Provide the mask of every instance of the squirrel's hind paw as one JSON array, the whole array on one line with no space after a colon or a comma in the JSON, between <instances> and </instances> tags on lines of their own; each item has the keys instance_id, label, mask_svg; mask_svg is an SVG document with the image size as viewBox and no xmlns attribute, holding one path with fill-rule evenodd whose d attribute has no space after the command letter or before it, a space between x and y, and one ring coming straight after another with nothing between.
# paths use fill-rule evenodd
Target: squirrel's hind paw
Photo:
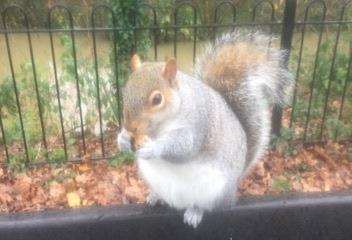
<instances>
[{"instance_id":1,"label":"squirrel's hind paw","mask_svg":"<svg viewBox=\"0 0 352 240\"><path fill-rule=\"evenodd\" d=\"M202 220L204 212L198 208L192 207L194 208L190 208L186 209L185 213L184 214L184 223L189 225L193 227L194 228L196 228Z\"/></svg>"}]
</instances>

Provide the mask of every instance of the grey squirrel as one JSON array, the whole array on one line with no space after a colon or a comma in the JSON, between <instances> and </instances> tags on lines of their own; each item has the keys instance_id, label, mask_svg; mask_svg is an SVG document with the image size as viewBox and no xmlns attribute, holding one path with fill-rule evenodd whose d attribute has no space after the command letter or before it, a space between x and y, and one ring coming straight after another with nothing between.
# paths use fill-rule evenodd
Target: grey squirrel
<instances>
[{"instance_id":1,"label":"grey squirrel","mask_svg":"<svg viewBox=\"0 0 352 240\"><path fill-rule=\"evenodd\" d=\"M269 141L270 131L270 111L273 103L285 103L288 99L293 80L286 69L282 67L282 60L286 52L269 46L270 37L258 32L247 33L238 31L224 35L211 44L197 63L195 76L190 76L178 70L175 59L171 59L164 63L142 63L137 55L133 56L131 62L132 74L123 89L124 120L122 129L117 138L120 150L135 150L140 174L151 189L147 201L152 205L160 200L177 209L184 210L184 222L196 228L201 221L204 212L223 205L230 199L234 199L238 183L252 164L261 157Z\"/></svg>"}]
</instances>

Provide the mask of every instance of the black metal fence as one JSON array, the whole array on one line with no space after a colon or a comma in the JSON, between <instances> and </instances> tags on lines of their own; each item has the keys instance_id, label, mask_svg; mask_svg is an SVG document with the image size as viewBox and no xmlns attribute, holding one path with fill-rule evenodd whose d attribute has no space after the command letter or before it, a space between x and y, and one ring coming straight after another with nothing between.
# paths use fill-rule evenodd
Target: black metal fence
<instances>
[{"instance_id":1,"label":"black metal fence","mask_svg":"<svg viewBox=\"0 0 352 240\"><path fill-rule=\"evenodd\" d=\"M273 107L273 131L276 135L281 131L284 137L300 142L323 142L330 139L351 141L352 137L352 97L351 92L352 70L352 35L351 26L352 20L351 1L341 1L338 9L328 9L325 1L308 1L287 0L282 4L265 0L256 2L247 18L240 21L237 17L241 9L231 1L214 1L212 23L201 22L196 2L181 2L174 5L170 11L171 20L168 24L161 23L157 7L142 2L126 13L131 21L129 25L121 25L120 20L123 16L117 15L111 7L104 5L94 6L89 17L90 27L75 27L73 14L70 9L64 6L53 6L48 10L46 28L32 27L26 11L18 6L8 6L2 12L2 29L0 29L0 45L2 52L3 62L4 76L9 73L9 77L0 79L0 128L1 132L0 145L0 159L9 164L33 164L45 161L53 162L58 161L79 160L87 156L92 159L113 158L116 147L114 137L121 122L121 114L120 87L125 79L126 73L124 58L128 58L132 52L139 52L141 43L148 42L145 46L150 49L141 53L151 60L160 60L160 48L170 45L170 54L179 59L191 52L189 64L194 64L204 42L213 40L223 32L239 28L259 29L278 36L280 41L273 39L272 44L290 51L284 64L295 74L296 84L292 106L284 109ZM38 34L49 36L45 46L50 67L45 65L48 81L37 75L39 66L34 47ZM18 73L24 68L14 66L24 59L14 58L14 53L19 46L16 37L25 35L29 60L29 73ZM85 64L80 61L77 48L88 48L78 43L77 36L83 34L91 42L92 72L86 71ZM104 38L109 44L108 65L102 65L98 47ZM91 134L88 126L90 122L86 118L85 108L91 108L97 123L97 135ZM62 53L59 61L57 45L58 36L62 37L68 51ZM64 95L68 95L65 100L76 106L71 115L65 115ZM83 102L88 101L84 91L92 96L93 105L85 106ZM76 126L69 128L67 122L76 117L78 118ZM104 16L108 18L103 27L97 25ZM68 80L63 80L69 72L72 83L66 86ZM40 138L28 137L33 129ZM188 47L187 51L179 54L186 43ZM64 85L70 89L69 94L62 89ZM105 88L109 88L109 96L102 92ZM112 117L105 117L110 110ZM35 123L29 123L31 118Z\"/></svg>"}]
</instances>

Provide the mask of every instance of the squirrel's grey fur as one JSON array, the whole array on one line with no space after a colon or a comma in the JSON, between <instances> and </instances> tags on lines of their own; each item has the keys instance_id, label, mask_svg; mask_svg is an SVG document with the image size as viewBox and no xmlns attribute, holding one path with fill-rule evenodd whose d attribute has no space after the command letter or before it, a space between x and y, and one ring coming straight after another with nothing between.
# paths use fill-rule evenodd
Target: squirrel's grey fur
<instances>
[{"instance_id":1,"label":"squirrel's grey fur","mask_svg":"<svg viewBox=\"0 0 352 240\"><path fill-rule=\"evenodd\" d=\"M269 141L270 127L270 111L271 103L284 103L288 95L287 91L292 83L288 73L282 66L281 62L285 52L271 48L267 49L269 38L259 33L244 34L239 32L225 35L216 41L215 45L211 45L197 64L198 73L195 78L178 71L176 77L179 86L172 92L173 99L167 109L163 112L149 120L152 127L150 131L150 141L137 151L137 161L141 175L152 190L148 200L152 204L159 198L176 209L186 209L183 221L195 227L200 223L204 211L209 211L218 206L222 206L226 200L233 199L240 179L249 165L261 156ZM267 51L267 60L262 63L245 69L245 74L235 89L229 89L225 91L213 88L212 82L220 79L211 79L211 75L204 75L207 66L212 63L219 48L224 45L234 45L241 41L251 41L261 51ZM131 139L124 128L118 136L118 143L121 150L130 149ZM145 74L158 71L144 70L142 64L140 72L136 72L130 81L140 81ZM140 85L135 83L129 85L128 81L125 90L126 95ZM131 96L126 96L127 101Z\"/></svg>"}]
</instances>

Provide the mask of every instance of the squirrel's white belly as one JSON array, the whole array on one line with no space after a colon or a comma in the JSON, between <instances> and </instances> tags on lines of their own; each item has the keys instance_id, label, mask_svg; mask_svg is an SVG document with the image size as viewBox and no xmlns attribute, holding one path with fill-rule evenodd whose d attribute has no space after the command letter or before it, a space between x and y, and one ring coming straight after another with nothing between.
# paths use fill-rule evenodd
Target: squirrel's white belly
<instances>
[{"instance_id":1,"label":"squirrel's white belly","mask_svg":"<svg viewBox=\"0 0 352 240\"><path fill-rule=\"evenodd\" d=\"M216 168L213 164L204 162L192 161L185 163L175 164L159 159L138 159L139 170L142 176L148 184L152 191L158 195L163 200L171 206L182 209L194 206L209 210L213 208L216 201L223 196L225 190L226 178L220 169Z\"/></svg>"}]
</instances>

